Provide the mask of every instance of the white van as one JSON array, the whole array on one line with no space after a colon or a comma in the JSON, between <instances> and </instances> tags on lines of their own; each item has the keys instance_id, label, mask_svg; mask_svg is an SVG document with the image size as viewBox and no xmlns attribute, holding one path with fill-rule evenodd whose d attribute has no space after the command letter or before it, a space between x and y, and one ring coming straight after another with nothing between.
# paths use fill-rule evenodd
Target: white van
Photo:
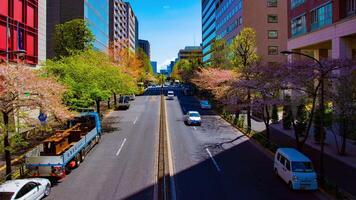
<instances>
[{"instance_id":1,"label":"white van","mask_svg":"<svg viewBox=\"0 0 356 200\"><path fill-rule=\"evenodd\" d=\"M274 172L284 180L289 186L293 190L318 190L317 175L313 168L313 165L310 159L295 149L293 148L279 148L275 154L274 165Z\"/></svg>"}]
</instances>

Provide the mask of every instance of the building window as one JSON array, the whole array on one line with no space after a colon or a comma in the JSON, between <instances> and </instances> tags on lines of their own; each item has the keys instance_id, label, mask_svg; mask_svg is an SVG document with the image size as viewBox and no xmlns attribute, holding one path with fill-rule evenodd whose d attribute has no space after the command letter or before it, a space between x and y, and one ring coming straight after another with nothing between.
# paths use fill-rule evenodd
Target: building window
<instances>
[{"instance_id":1,"label":"building window","mask_svg":"<svg viewBox=\"0 0 356 200\"><path fill-rule=\"evenodd\" d=\"M306 1L304 0L291 0L291 9L293 9L301 5Z\"/></svg>"},{"instance_id":2,"label":"building window","mask_svg":"<svg viewBox=\"0 0 356 200\"><path fill-rule=\"evenodd\" d=\"M305 15L298 17L291 20L291 32L292 36L295 36L306 33L306 19Z\"/></svg>"},{"instance_id":3,"label":"building window","mask_svg":"<svg viewBox=\"0 0 356 200\"><path fill-rule=\"evenodd\" d=\"M332 24L332 3L326 4L328 5L323 6L311 11L311 29L314 30L321 28L327 25Z\"/></svg>"},{"instance_id":4,"label":"building window","mask_svg":"<svg viewBox=\"0 0 356 200\"><path fill-rule=\"evenodd\" d=\"M242 17L239 17L239 25L242 25L243 22Z\"/></svg>"},{"instance_id":5,"label":"building window","mask_svg":"<svg viewBox=\"0 0 356 200\"><path fill-rule=\"evenodd\" d=\"M278 1L276 0L267 0L267 7L277 7L278 5Z\"/></svg>"},{"instance_id":6,"label":"building window","mask_svg":"<svg viewBox=\"0 0 356 200\"><path fill-rule=\"evenodd\" d=\"M278 23L278 15L268 15L268 23Z\"/></svg>"},{"instance_id":7,"label":"building window","mask_svg":"<svg viewBox=\"0 0 356 200\"><path fill-rule=\"evenodd\" d=\"M278 39L278 31L276 30L268 30L268 38L271 39Z\"/></svg>"},{"instance_id":8,"label":"building window","mask_svg":"<svg viewBox=\"0 0 356 200\"><path fill-rule=\"evenodd\" d=\"M356 14L356 0L346 0L346 10L348 15L352 15Z\"/></svg>"},{"instance_id":9,"label":"building window","mask_svg":"<svg viewBox=\"0 0 356 200\"><path fill-rule=\"evenodd\" d=\"M278 55L278 47L276 46L268 46L268 55Z\"/></svg>"}]
</instances>

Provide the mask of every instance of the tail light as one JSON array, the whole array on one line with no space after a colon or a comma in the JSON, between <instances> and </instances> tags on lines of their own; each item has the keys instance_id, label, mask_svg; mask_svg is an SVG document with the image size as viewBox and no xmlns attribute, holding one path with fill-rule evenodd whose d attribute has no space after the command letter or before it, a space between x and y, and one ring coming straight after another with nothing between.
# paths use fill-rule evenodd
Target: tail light
<instances>
[{"instance_id":1,"label":"tail light","mask_svg":"<svg viewBox=\"0 0 356 200\"><path fill-rule=\"evenodd\" d=\"M65 172L63 168L60 166L53 166L51 169L51 173L50 175L52 176L59 177L63 178L65 176Z\"/></svg>"}]
</instances>

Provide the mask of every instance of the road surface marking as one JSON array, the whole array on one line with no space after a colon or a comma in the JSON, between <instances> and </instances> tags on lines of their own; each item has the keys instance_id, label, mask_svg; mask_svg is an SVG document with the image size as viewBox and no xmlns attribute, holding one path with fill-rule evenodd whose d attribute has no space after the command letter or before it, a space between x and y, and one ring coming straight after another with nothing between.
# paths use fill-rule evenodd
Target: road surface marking
<instances>
[{"instance_id":1,"label":"road surface marking","mask_svg":"<svg viewBox=\"0 0 356 200\"><path fill-rule=\"evenodd\" d=\"M194 130L198 130L197 129L194 125L194 128L193 126Z\"/></svg>"},{"instance_id":2,"label":"road surface marking","mask_svg":"<svg viewBox=\"0 0 356 200\"><path fill-rule=\"evenodd\" d=\"M166 103L164 103L165 109L166 115L165 113L166 121L166 126L167 142L168 158L169 176L170 174L171 198L172 200L176 200L177 198L176 192L174 174L174 168L172 151L172 147L170 135L169 128L169 122L168 118L167 111Z\"/></svg>"},{"instance_id":3,"label":"road surface marking","mask_svg":"<svg viewBox=\"0 0 356 200\"><path fill-rule=\"evenodd\" d=\"M207 147L206 150L212 161L216 168L219 173L221 170L217 163L213 157L211 153Z\"/></svg>"},{"instance_id":4,"label":"road surface marking","mask_svg":"<svg viewBox=\"0 0 356 200\"><path fill-rule=\"evenodd\" d=\"M116 156L120 156L119 155L127 139L125 137L121 145L116 154Z\"/></svg>"},{"instance_id":5,"label":"road surface marking","mask_svg":"<svg viewBox=\"0 0 356 200\"><path fill-rule=\"evenodd\" d=\"M133 123L133 124L137 124L136 123L138 119L138 117L136 117Z\"/></svg>"}]
</instances>

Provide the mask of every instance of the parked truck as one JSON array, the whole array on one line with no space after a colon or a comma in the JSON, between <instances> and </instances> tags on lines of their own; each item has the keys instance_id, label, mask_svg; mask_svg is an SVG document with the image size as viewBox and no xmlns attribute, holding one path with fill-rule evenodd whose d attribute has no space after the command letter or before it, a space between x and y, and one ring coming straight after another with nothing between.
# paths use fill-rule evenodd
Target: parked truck
<instances>
[{"instance_id":1,"label":"parked truck","mask_svg":"<svg viewBox=\"0 0 356 200\"><path fill-rule=\"evenodd\" d=\"M94 112L88 112L86 113L82 113L77 117L69 122L69 129L55 131L54 135L43 142L25 155L25 160L26 166L29 171L29 175L33 177L45 177L56 180L61 179L73 169L79 166L81 162L83 162L87 153L100 141L101 135L101 125L98 113Z\"/></svg>"}]
</instances>

